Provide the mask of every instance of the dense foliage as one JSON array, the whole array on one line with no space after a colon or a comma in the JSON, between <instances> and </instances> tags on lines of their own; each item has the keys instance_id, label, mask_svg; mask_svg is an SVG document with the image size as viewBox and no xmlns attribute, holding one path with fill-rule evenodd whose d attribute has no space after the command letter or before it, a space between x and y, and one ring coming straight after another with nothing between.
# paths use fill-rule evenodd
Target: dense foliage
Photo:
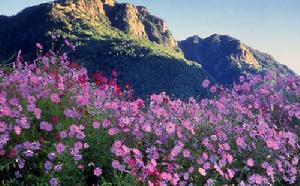
<instances>
[{"instance_id":1,"label":"dense foliage","mask_svg":"<svg viewBox=\"0 0 300 186\"><path fill-rule=\"evenodd\" d=\"M23 62L20 52L12 70L8 68L0 71L0 181L2 185L70 185L191 185L223 185L227 184L246 185L276 185L299 184L299 171L300 97L300 78L296 76L280 76L270 72L263 76L258 75L244 77L230 90L214 84L206 80L198 84L207 88L216 98L197 101L192 97L186 102L171 99L164 93L151 96L149 101L132 98L132 91L128 85L123 92L116 81L117 75L114 71L111 79L106 78L100 73L95 73L92 80L88 79L87 70L73 62L65 54L59 55L50 51L38 57L33 63ZM42 52L43 45L37 44L37 48ZM71 48L74 46L66 41Z\"/></svg>"}]
</instances>

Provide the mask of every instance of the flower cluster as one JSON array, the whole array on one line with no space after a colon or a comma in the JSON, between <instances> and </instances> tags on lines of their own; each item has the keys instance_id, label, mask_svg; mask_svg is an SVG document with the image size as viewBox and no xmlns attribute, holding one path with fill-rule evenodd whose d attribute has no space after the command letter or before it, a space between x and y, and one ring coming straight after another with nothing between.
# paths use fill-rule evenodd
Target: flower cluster
<instances>
[{"instance_id":1,"label":"flower cluster","mask_svg":"<svg viewBox=\"0 0 300 186\"><path fill-rule=\"evenodd\" d=\"M69 174L77 174L83 183L99 184L111 179L112 172L129 175L137 182L147 183L149 185L187 185L191 184L202 185L224 184L249 185L291 184L299 183L299 168L300 102L300 76L282 76L269 72L264 75L250 75L241 77L239 82L228 88L212 84L206 79L201 85L209 90L215 98L198 100L191 98L187 101L170 99L165 93L151 96L149 101L134 99L120 88L116 81L117 73L113 73L113 79L106 78L99 72L94 75L94 82L89 79L85 68L70 62L66 54L60 55L49 52L40 56L32 64L27 64L18 57L13 69L7 72L0 71L0 162L11 162L17 166L10 166L7 172L0 169L1 175L14 173L15 182L28 181L32 176L36 176L37 183L44 183L45 179L49 185L63 185L70 182ZM42 52L43 48L41 44L37 44L37 48Z\"/></svg>"}]
</instances>

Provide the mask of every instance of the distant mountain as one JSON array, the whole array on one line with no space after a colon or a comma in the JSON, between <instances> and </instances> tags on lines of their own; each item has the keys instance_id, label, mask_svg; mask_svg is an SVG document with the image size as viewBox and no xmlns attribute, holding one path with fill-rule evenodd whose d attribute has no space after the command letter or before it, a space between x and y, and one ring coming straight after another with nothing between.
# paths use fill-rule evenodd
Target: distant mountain
<instances>
[{"instance_id":1,"label":"distant mountain","mask_svg":"<svg viewBox=\"0 0 300 186\"><path fill-rule=\"evenodd\" d=\"M151 15L145 7L132 5L127 3L118 3L112 0L61 0L51 3L47 3L27 8L16 15L11 17L3 16L0 17L0 61L10 59L20 48L27 59L35 57L29 54L35 54L35 43L38 42L44 43L46 49L51 47L50 38L51 33L55 33L62 37L68 38L78 46L76 52L71 56L86 67L91 74L97 71L101 71L110 76L111 69L117 69L119 82L123 86L127 83L131 85L136 96L144 97L150 94L164 91L175 97L183 98L187 98L191 96L203 96L207 92L200 86L203 79L209 78L207 74L198 63L186 60L177 45L177 43L168 29L165 22L161 19Z\"/></svg>"},{"instance_id":2,"label":"distant mountain","mask_svg":"<svg viewBox=\"0 0 300 186\"><path fill-rule=\"evenodd\" d=\"M258 51L247 46L240 41L236 39L226 35L221 35L215 34L203 39L198 36L194 36L190 37L185 40L178 42L179 46L184 53L185 58L189 60L195 61L202 65L203 69L211 75L215 79L219 82L225 84L230 84L234 81L238 80L239 76L243 74L250 73L259 73L263 72L267 70L278 71L279 73L288 74L293 73L290 69L276 61L274 58L267 54Z\"/></svg>"}]
</instances>

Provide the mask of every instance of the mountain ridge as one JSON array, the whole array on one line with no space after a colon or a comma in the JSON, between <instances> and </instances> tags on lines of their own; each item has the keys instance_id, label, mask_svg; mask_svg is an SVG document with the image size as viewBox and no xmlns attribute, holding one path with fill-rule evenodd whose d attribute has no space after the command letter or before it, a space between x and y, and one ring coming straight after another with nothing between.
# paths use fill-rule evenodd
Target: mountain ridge
<instances>
[{"instance_id":1,"label":"mountain ridge","mask_svg":"<svg viewBox=\"0 0 300 186\"><path fill-rule=\"evenodd\" d=\"M209 77L199 64L185 59L182 52L177 47L167 46L169 36L165 36L166 27L162 27L162 20L147 13L144 8L133 8L140 11L134 11L134 13L143 13L143 15L135 16L131 16L131 10L125 10L128 5L120 4L114 4L115 10L111 10L107 5L103 6L104 13L98 0L99 6L94 6L94 1L89 1L90 4L85 4L86 1L82 0L75 3L72 1L57 1L26 8L17 15L4 18L9 23L0 28L0 45L3 49L0 50L0 60L8 59L20 49L28 60L35 52L34 46L36 42L44 43L44 50L51 49L51 34L55 33L60 38L67 38L77 46L77 51L71 54L71 58L88 68L90 75L99 70L109 77L112 69L117 70L119 83L124 87L126 83L132 86L136 97L146 97L151 94L155 93L166 92L174 97L186 99L191 96L203 96L207 92L200 86L200 82ZM128 19L134 20L135 18L142 19L149 24L153 22L150 28L151 33L147 33L149 36L154 35L160 39L156 41L152 41L147 38L140 37L129 31L132 25ZM120 22L117 26L124 25L126 21L125 27L119 28L111 22L115 15ZM117 11L121 11L122 15L116 15ZM59 43L63 44L63 40Z\"/></svg>"},{"instance_id":2,"label":"mountain ridge","mask_svg":"<svg viewBox=\"0 0 300 186\"><path fill-rule=\"evenodd\" d=\"M238 81L239 76L248 73L261 73L266 70L278 70L284 74L293 73L288 68L280 64L270 56L249 47L233 37L215 34L205 38L193 36L181 41L176 42L164 19L153 16L145 6L137 6L127 3L119 3L113 0L56 0L56 1L26 8L14 16L0 16L0 61L10 59L20 48L27 59L33 59L35 52L34 46L36 42L44 43L44 50L51 49L51 35L55 34L60 38L67 38L77 46L77 51L71 54L72 58L86 67L91 75L99 70L109 77L113 68L119 72L118 80L121 85L130 84L135 92L136 97L145 97L154 93L166 92L174 97L186 99L191 96L207 97L208 93L200 84L205 78L215 83L231 85L234 81ZM64 43L62 39L57 41L59 45Z\"/></svg>"},{"instance_id":3,"label":"mountain ridge","mask_svg":"<svg viewBox=\"0 0 300 186\"><path fill-rule=\"evenodd\" d=\"M238 80L239 76L244 74L251 73L261 73L268 70L277 71L283 74L293 74L294 72L290 70L287 66L281 64L268 54L263 53L248 46L243 43L239 40L228 35L214 34L210 36L205 38L201 38L196 35L190 37L184 40L178 42L179 47L180 47L184 54L186 59L190 60L195 61L202 65L205 70L210 74L219 82L223 84L230 84Z\"/></svg>"}]
</instances>

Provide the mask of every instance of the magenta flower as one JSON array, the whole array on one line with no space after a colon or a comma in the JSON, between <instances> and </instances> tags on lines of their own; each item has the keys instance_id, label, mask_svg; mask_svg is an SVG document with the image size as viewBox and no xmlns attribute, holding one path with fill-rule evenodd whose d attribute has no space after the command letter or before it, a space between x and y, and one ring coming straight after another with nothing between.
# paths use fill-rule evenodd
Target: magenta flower
<instances>
[{"instance_id":1,"label":"magenta flower","mask_svg":"<svg viewBox=\"0 0 300 186\"><path fill-rule=\"evenodd\" d=\"M215 85L211 87L210 90L213 94L214 93L217 91L217 87Z\"/></svg>"},{"instance_id":2,"label":"magenta flower","mask_svg":"<svg viewBox=\"0 0 300 186\"><path fill-rule=\"evenodd\" d=\"M0 121L0 134L2 131L2 133L6 132L7 128L7 124L4 122Z\"/></svg>"},{"instance_id":3,"label":"magenta flower","mask_svg":"<svg viewBox=\"0 0 300 186\"><path fill-rule=\"evenodd\" d=\"M98 122L93 122L93 128L96 129L100 128L100 123Z\"/></svg>"},{"instance_id":4,"label":"magenta flower","mask_svg":"<svg viewBox=\"0 0 300 186\"><path fill-rule=\"evenodd\" d=\"M249 158L248 158L246 162L247 166L249 167L253 167L254 166L254 162L253 159Z\"/></svg>"},{"instance_id":5,"label":"magenta flower","mask_svg":"<svg viewBox=\"0 0 300 186\"><path fill-rule=\"evenodd\" d=\"M53 126L47 122L44 122L44 121L40 123L40 129L43 130L48 131L49 132L53 130Z\"/></svg>"},{"instance_id":6,"label":"magenta flower","mask_svg":"<svg viewBox=\"0 0 300 186\"><path fill-rule=\"evenodd\" d=\"M167 133L171 134L175 132L175 128L176 129L174 124L170 122L166 124L166 129Z\"/></svg>"},{"instance_id":7,"label":"magenta flower","mask_svg":"<svg viewBox=\"0 0 300 186\"><path fill-rule=\"evenodd\" d=\"M58 103L60 102L60 98L58 94L57 93L53 93L50 98L51 98L52 102L57 104Z\"/></svg>"},{"instance_id":8,"label":"magenta flower","mask_svg":"<svg viewBox=\"0 0 300 186\"><path fill-rule=\"evenodd\" d=\"M206 79L202 82L202 86L205 88L207 88L209 86L210 82L210 81Z\"/></svg>"},{"instance_id":9,"label":"magenta flower","mask_svg":"<svg viewBox=\"0 0 300 186\"><path fill-rule=\"evenodd\" d=\"M245 143L245 139L242 137L238 137L236 140L236 144L243 149L246 148L247 144Z\"/></svg>"},{"instance_id":10,"label":"magenta flower","mask_svg":"<svg viewBox=\"0 0 300 186\"><path fill-rule=\"evenodd\" d=\"M115 135L119 132L119 129L117 128L110 128L108 133L110 133L108 134L112 136Z\"/></svg>"},{"instance_id":11,"label":"magenta flower","mask_svg":"<svg viewBox=\"0 0 300 186\"><path fill-rule=\"evenodd\" d=\"M65 146L64 144L60 143L59 143L55 145L57 153L58 152L59 153L63 153L64 152L66 147Z\"/></svg>"},{"instance_id":12,"label":"magenta flower","mask_svg":"<svg viewBox=\"0 0 300 186\"><path fill-rule=\"evenodd\" d=\"M44 49L42 48L44 47L40 44L42 43L36 43L36 47L40 50Z\"/></svg>"}]
</instances>

